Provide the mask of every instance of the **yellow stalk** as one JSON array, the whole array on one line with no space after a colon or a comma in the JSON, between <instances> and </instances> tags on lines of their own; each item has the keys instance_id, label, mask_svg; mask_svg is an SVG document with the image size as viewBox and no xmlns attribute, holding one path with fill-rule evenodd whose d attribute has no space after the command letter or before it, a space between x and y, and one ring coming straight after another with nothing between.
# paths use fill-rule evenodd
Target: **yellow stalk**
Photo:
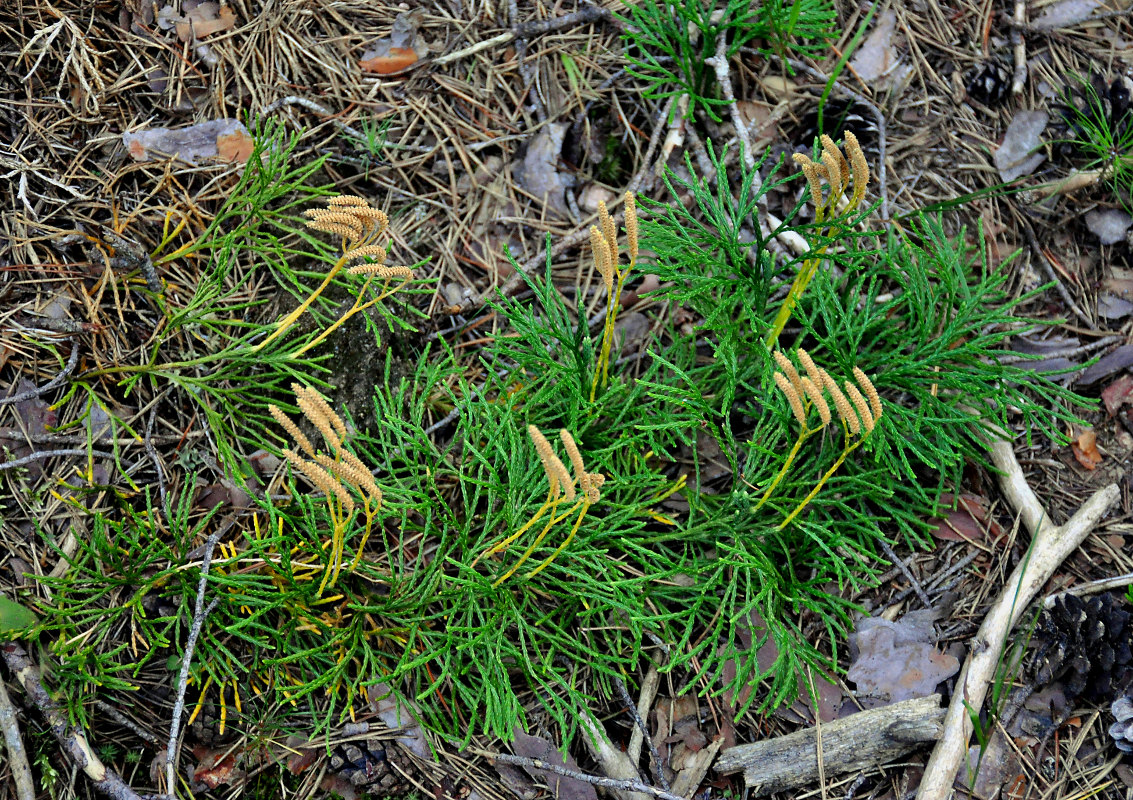
<instances>
[{"instance_id":1,"label":"yellow stalk","mask_svg":"<svg viewBox=\"0 0 1133 800\"><path fill-rule=\"evenodd\" d=\"M532 543L509 571L492 583L492 588L496 588L510 578L529 557L547 535L553 526L561 517L556 517L554 513L555 505L556 507L560 499L556 498L551 504L551 512L549 520ZM514 537L508 537L514 539Z\"/></svg>"},{"instance_id":2,"label":"yellow stalk","mask_svg":"<svg viewBox=\"0 0 1133 800\"><path fill-rule=\"evenodd\" d=\"M775 489L785 476L800 450L803 443L814 433L821 429L811 429L803 427L795 443L782 467L765 491L763 495L756 505L753 510L757 510L765 504Z\"/></svg>"},{"instance_id":3,"label":"yellow stalk","mask_svg":"<svg viewBox=\"0 0 1133 800\"><path fill-rule=\"evenodd\" d=\"M803 500L784 520L778 527L778 531L784 529L809 503L817 494L842 464L848 456L852 452L860 445L863 440L859 439L851 445L847 444L837 460L822 477L812 490Z\"/></svg>"},{"instance_id":4,"label":"yellow stalk","mask_svg":"<svg viewBox=\"0 0 1133 800\"><path fill-rule=\"evenodd\" d=\"M348 262L345 253L328 272L323 282L312 293L307 299L278 323L275 331L260 343L251 348L251 352L257 352L282 335L292 326L331 283L336 276Z\"/></svg>"},{"instance_id":5,"label":"yellow stalk","mask_svg":"<svg viewBox=\"0 0 1133 800\"><path fill-rule=\"evenodd\" d=\"M528 579L532 578L552 563L559 554L568 546L575 536L580 527L581 523L587 512L590 504L583 500L582 503L582 509L578 517L575 521L569 534L553 553L528 575Z\"/></svg>"},{"instance_id":6,"label":"yellow stalk","mask_svg":"<svg viewBox=\"0 0 1133 800\"><path fill-rule=\"evenodd\" d=\"M366 505L366 524L363 536L357 548L356 553L349 570L352 574L356 570L366 544L371 534L373 521L376 515L377 507L371 511L369 498Z\"/></svg>"},{"instance_id":7,"label":"yellow stalk","mask_svg":"<svg viewBox=\"0 0 1133 800\"><path fill-rule=\"evenodd\" d=\"M547 499L532 517L518 531L487 549L473 560L470 567L474 567L481 559L506 550L508 546L528 530L556 503L555 496L555 488L553 485Z\"/></svg>"}]
</instances>

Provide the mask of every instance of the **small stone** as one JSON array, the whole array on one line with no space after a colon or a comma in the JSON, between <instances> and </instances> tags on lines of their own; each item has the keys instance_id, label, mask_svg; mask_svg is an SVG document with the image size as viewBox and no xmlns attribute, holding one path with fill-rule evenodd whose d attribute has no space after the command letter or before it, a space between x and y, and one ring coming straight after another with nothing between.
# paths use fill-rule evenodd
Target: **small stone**
<instances>
[{"instance_id":1,"label":"small stone","mask_svg":"<svg viewBox=\"0 0 1133 800\"><path fill-rule=\"evenodd\" d=\"M605 203L609 206L616 196L613 192L605 187L594 183L585 186L579 194L578 198L578 202L581 209L589 213L595 213L598 209L598 202L601 201Z\"/></svg>"},{"instance_id":2,"label":"small stone","mask_svg":"<svg viewBox=\"0 0 1133 800\"><path fill-rule=\"evenodd\" d=\"M1095 209L1085 214L1085 220L1087 227L1099 240L1103 245L1110 245L1122 241L1133 222L1133 217L1119 209Z\"/></svg>"}]
</instances>

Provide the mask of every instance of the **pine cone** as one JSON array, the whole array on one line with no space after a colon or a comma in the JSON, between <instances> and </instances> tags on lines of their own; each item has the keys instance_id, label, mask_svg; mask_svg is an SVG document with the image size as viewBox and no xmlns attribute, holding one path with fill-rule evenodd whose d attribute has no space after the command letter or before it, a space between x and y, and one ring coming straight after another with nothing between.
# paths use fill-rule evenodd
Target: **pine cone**
<instances>
[{"instance_id":1,"label":"pine cone","mask_svg":"<svg viewBox=\"0 0 1133 800\"><path fill-rule=\"evenodd\" d=\"M1005 100L1009 93L1013 76L1012 70L1001 60L997 58L991 58L973 67L966 77L965 84L966 90L969 96L979 102L990 107L998 106Z\"/></svg>"},{"instance_id":2,"label":"pine cone","mask_svg":"<svg viewBox=\"0 0 1133 800\"><path fill-rule=\"evenodd\" d=\"M1130 621L1130 615L1111 594L1102 594L1087 600L1065 593L1057 598L1053 607L1043 613L1033 639L1039 645L1031 664L1036 683L1043 686L1059 679L1063 682L1068 701L1081 696L1091 701L1106 701L1113 697L1115 690L1124 690L1133 680L1133 625Z\"/></svg>"},{"instance_id":3,"label":"pine cone","mask_svg":"<svg viewBox=\"0 0 1133 800\"><path fill-rule=\"evenodd\" d=\"M386 796L407 794L413 790L413 785L404 775L413 773L416 769L409 757L393 740L370 739L363 741L349 742L335 747L330 756L329 766L337 775L373 796Z\"/></svg>"},{"instance_id":4,"label":"pine cone","mask_svg":"<svg viewBox=\"0 0 1133 800\"><path fill-rule=\"evenodd\" d=\"M1116 747L1120 750L1127 753L1133 753L1133 695L1127 694L1115 700L1111 708L1111 712L1117 721L1108 730L1110 736L1114 739Z\"/></svg>"}]
</instances>

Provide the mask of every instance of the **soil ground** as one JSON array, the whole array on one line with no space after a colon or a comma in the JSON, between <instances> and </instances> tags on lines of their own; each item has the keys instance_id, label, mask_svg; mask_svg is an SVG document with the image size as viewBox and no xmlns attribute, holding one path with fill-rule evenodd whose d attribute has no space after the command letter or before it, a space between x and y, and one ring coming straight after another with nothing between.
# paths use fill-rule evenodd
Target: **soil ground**
<instances>
[{"instance_id":1,"label":"soil ground","mask_svg":"<svg viewBox=\"0 0 1133 800\"><path fill-rule=\"evenodd\" d=\"M0 6L0 232L0 397L44 385L61 371L54 352L80 351L76 375L108 365L138 363L159 321L145 295L127 288L146 282L135 255L155 251L169 217L205 221L238 179L239 165L159 157L136 161L122 138L127 132L252 115L279 122L300 136L294 159L328 156L318 181L373 199L394 218L392 250L398 263L422 262L435 290L413 296L423 315L422 336L447 336L456 348L474 347L491 320L479 321L469 301L511 277L506 247L520 264L539 261L546 236L574 244L556 252L553 275L564 292L585 292L591 277L589 254L581 242L600 198L613 202L629 187L660 200L666 192L649 157L651 137L678 135L662 162L678 166L707 137L719 144L735 135L729 123L665 121L662 103L646 100L625 59L619 21L601 13L541 30L539 24L582 10L573 0L553 4L452 0L414 7L371 0L230 1L224 10L198 6L196 24L219 22L214 33L178 35L175 9L131 0L17 0ZM1044 140L1057 138L1056 107L1072 73L1118 78L1133 60L1133 29L1123 13L1048 28L1012 27L1013 6L979 0L914 0L879 6L873 28L891 26L872 43L876 76L846 69L833 96L867 98L853 109L873 159L884 141L887 206L892 225L904 214L1002 184L992 156L1019 111L1044 110L1053 118ZM1129 327L1129 244L1102 245L1084 224L1090 211L1119 207L1121 199L1100 182L1043 200L1033 192L976 197L959 208L957 219L983 230L993 266L1018 253L1008 266L1015 292L1057 280L1027 311L1054 324L1021 347L1075 369L1115 351L1115 359L1066 380L1089 398L1109 390L1116 405L1088 413L1097 450L1081 430L1066 431L1078 450L1039 441L1018 451L1030 481L1057 522L1062 522L1098 487L1115 480L1122 489L1121 506L1057 572L1047 591L1133 571L1129 488L1133 427L1124 405ZM21 494L13 480L2 483L0 574L6 593L26 589L25 573L49 574L62 563L33 534L85 536L90 511L109 508L114 496L160 480L173 487L193 471L207 490L222 485L206 424L176 398L140 391L127 395L108 381L100 400L140 437L124 436L118 444L126 470L119 483L74 502L66 492ZM989 475L974 467L964 491L981 511L951 519L967 533L928 552L897 552L905 568L891 570L875 593L853 599L894 619L916 602L910 574L938 605L947 592L953 601L938 624L940 649L967 642L1027 547L1024 535L993 543L987 529L1017 530ZM1014 798L1133 797L1133 770L1113 758L1100 708L1078 708L1049 738L1013 738L998 786ZM761 146L789 153L815 135L811 116L830 73L870 8L837 0L839 38L808 72L744 51L732 61L734 88ZM478 741L463 753L441 746L441 765L420 764L413 781L430 796L538 797L543 782L495 769L481 753L497 750L495 742ZM41 398L54 407L0 406L0 442L10 460L44 450L88 447L82 424L62 434L26 430L36 413L54 429L79 421L85 405L66 394L66 378ZM899 764L833 780L780 797L904 798L917 785L926 750ZM717 736L722 709L704 697L671 716L699 721L659 742L671 757ZM337 401L364 416L377 355L355 353L336 372ZM1011 81L1020 42L1029 73L1023 88L990 105L970 95L972 73L995 61ZM382 75L359 67L398 26L411 28L401 70ZM108 713L95 712L91 739L126 751L155 747ZM745 715L732 735L749 742L797 730L798 715ZM189 296L196 281L191 263L173 263L156 274L174 304ZM267 279L248 281L255 314L273 319L287 302ZM74 453L33 461L31 480L75 474L87 459ZM1084 162L1057 158L1050 147L1024 187L1065 177ZM45 759L59 771L54 797L92 792L58 754ZM633 723L618 700L600 713L614 742L627 740ZM738 794L740 781L708 773L698 797ZM163 737L169 699L133 724ZM542 197L549 180L567 184L563 203ZM42 724L31 709L19 716L26 736ZM215 797L265 790L224 783ZM359 144L369 131L385 143L376 152ZM968 556L959 580L937 580ZM324 791L306 777L297 791L306 796ZM580 748L579 769L596 772L594 761ZM129 779L140 768L111 758ZM1028 25L1050 5L1030 5ZM663 313L643 302L637 312Z\"/></svg>"}]
</instances>

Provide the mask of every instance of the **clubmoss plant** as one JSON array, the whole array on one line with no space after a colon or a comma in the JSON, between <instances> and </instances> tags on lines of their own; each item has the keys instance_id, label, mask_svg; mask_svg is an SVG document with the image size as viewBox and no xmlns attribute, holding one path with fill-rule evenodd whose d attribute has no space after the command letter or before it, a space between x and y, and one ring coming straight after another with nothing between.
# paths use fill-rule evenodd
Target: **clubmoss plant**
<instances>
[{"instance_id":1,"label":"clubmoss plant","mask_svg":"<svg viewBox=\"0 0 1133 800\"><path fill-rule=\"evenodd\" d=\"M252 352L258 352L285 334L331 284L339 272L356 260L371 259L368 263L348 267L347 272L351 274L364 274L368 277L353 306L337 320L291 354L294 359L318 344L354 315L372 306L391 295L414 277L409 267L390 267L385 265L386 250L382 243L389 227L389 217L379 209L372 208L366 199L349 195L338 195L327 199L325 208L304 210L308 228L336 235L341 239L342 254L330 269L323 281L299 306L278 322L274 331L267 337L251 348ZM384 280L383 288L376 296L363 302L366 292L375 277ZM391 287L391 281L400 281Z\"/></svg>"},{"instance_id":2,"label":"clubmoss plant","mask_svg":"<svg viewBox=\"0 0 1133 800\"><path fill-rule=\"evenodd\" d=\"M604 387L608 381L609 360L621 298L627 277L635 267L639 251L638 226L635 195L628 192L625 197L625 227L627 234L628 263L623 271L620 261L616 226L603 201L599 201L599 217L601 228L593 225L590 230L590 240L595 265L603 280L606 292L607 306L601 341L599 357L590 391L590 401L594 401L597 390Z\"/></svg>"},{"instance_id":3,"label":"clubmoss plant","mask_svg":"<svg viewBox=\"0 0 1133 800\"><path fill-rule=\"evenodd\" d=\"M311 183L325 159L304 163L295 155L299 135L288 136L279 127L267 125L257 131L255 149L238 180L209 224L195 233L184 219L167 228L153 254L154 264L170 275L179 275L187 265L193 268L186 300L159 299L166 318L140 363L111 363L83 373L75 385L101 397L116 390L98 385L105 378L116 378L127 397L144 381L158 388L171 387L200 408L217 443L221 463L234 473L243 471L241 447L253 450L263 442L272 420L267 407L271 396L285 395L291 382L320 384L325 370L316 346L347 319L370 307L392 326L407 324L382 303L413 278L409 268L384 266L384 251L377 243L389 221L363 201L352 201L351 222L336 230L346 250L336 253L314 235L320 229L297 215L297 207L329 193ZM247 291L252 270L270 273L283 291L294 296L299 308L268 329L254 318L261 300L251 299ZM335 321L335 305L324 297L332 282L354 293L353 307ZM285 336L303 312L313 317L314 325L289 339ZM306 272L301 265L330 262L328 274ZM314 274L323 281L312 293L304 283ZM346 270L350 262L367 261Z\"/></svg>"},{"instance_id":4,"label":"clubmoss plant","mask_svg":"<svg viewBox=\"0 0 1133 800\"><path fill-rule=\"evenodd\" d=\"M606 478L600 473L587 473L577 445L568 430L562 428L560 435L574 470L573 476L554 452L550 444L536 426L528 425L528 431L550 485L547 500L519 530L487 549L469 565L473 568L482 558L504 551L546 515L547 522L531 544L510 569L492 583L494 589L510 578L528 559L556 523L568 518L579 512L569 533L560 545L527 577L532 578L548 566L573 540L589 508L601 500L600 489ZM560 515L556 515L559 503L564 499L575 504ZM579 492L573 487L577 481Z\"/></svg>"},{"instance_id":5,"label":"clubmoss plant","mask_svg":"<svg viewBox=\"0 0 1133 800\"><path fill-rule=\"evenodd\" d=\"M690 332L661 319L642 357L619 362L610 343L614 316L630 267L619 268L615 231L605 215L592 242L611 308L599 334L544 271L524 275L529 294L491 301L502 330L473 355L440 339L408 368L395 369L392 353L374 390L376 429L352 434L349 419L324 406L313 378L297 375L296 406L322 437L323 453L283 409L262 402L272 432L286 432L290 475L227 533L208 577L208 594L218 602L201 634L191 679L200 705L215 704L228 721L276 708L295 729L326 728L350 718L380 685L412 701L424 725L462 742L481 732L507 738L536 706L570 738L578 729L577 708L595 706L649 654L681 689L719 694L757 687L733 712L772 707L793 697L807 668L832 669L854 607L846 598L877 579L880 540L921 541L944 488L958 485L964 464L986 462L986 433L1015 427L1054 438L1080 398L1005 356L1005 339L1030 326L1024 312L1035 295L1007 296L1004 275L930 215L910 220L902 232L869 230L865 175L847 135L844 155L825 141L820 163L805 162L802 176L758 178L741 160L736 173L708 142L717 178L665 176L671 189L691 195L689 206L632 198L626 212L631 268L662 279L654 299L697 316ZM167 525L126 502L100 519L38 607L41 640L56 654L59 685L78 709L101 686L128 694L161 663L154 654L181 647L199 574L192 548L218 521L193 509L191 489L180 488ZM340 201L308 217L344 243L331 262L346 279L349 253L378 244L358 201ZM796 207L777 231L763 232L758 215L764 193L802 177L819 209L815 222L802 222ZM257 356L288 358L320 333L295 333L295 321L320 306L320 287L273 327ZM808 238L810 250L794 261L778 257L769 239L786 230ZM375 279L402 280L373 250ZM778 648L774 664L762 668L755 654L769 640ZM137 629L147 643L121 642L116 632ZM157 618L153 600L172 601L177 609ZM561 448L539 432L558 430ZM244 359L257 340L240 339Z\"/></svg>"},{"instance_id":6,"label":"clubmoss plant","mask_svg":"<svg viewBox=\"0 0 1133 800\"><path fill-rule=\"evenodd\" d=\"M270 406L271 415L295 440L307 458L285 447L283 454L313 485L324 493L332 526L329 560L323 569L323 577L316 594L321 597L326 588L335 586L342 568L346 531L350 528L356 508L351 490L363 497L364 530L348 573L354 571L372 531L374 522L381 506L382 494L368 468L351 452L342 446L348 431L341 418L314 389L295 384L293 388L300 409L333 451L333 456L315 450L310 441L277 406Z\"/></svg>"},{"instance_id":7,"label":"clubmoss plant","mask_svg":"<svg viewBox=\"0 0 1133 800\"><path fill-rule=\"evenodd\" d=\"M800 166L807 182L814 210L816 226L830 222L830 227L820 228L819 237L828 238L838 227L837 217L852 214L864 198L869 179L868 163L853 133L848 131L844 134L847 159L827 135L821 135L822 154L820 163L816 163L803 154L795 154L794 159ZM822 263L828 244L823 244L813 254L808 256L797 273L786 299L781 306L767 336L767 346L774 346L800 297ZM844 207L840 206L851 183L851 165L852 169L853 190ZM825 196L821 186L824 179L830 187L829 196Z\"/></svg>"},{"instance_id":8,"label":"clubmoss plant","mask_svg":"<svg viewBox=\"0 0 1133 800\"><path fill-rule=\"evenodd\" d=\"M857 385L844 381L845 394L827 371L817 367L807 352L800 347L796 353L807 374L803 378L788 357L776 349L772 354L781 371L771 374L775 384L787 400L792 413L800 427L800 433L782 466L756 505L757 511L764 505L792 465L801 448L808 438L824 430L834 418L823 394L829 394L837 416L843 425L845 443L841 454L817 482L812 490L787 516L778 528L785 528L808 504L848 457L873 431L883 412L879 395L867 376L855 366L853 372ZM819 424L812 428L809 423L811 410L818 414Z\"/></svg>"}]
</instances>

